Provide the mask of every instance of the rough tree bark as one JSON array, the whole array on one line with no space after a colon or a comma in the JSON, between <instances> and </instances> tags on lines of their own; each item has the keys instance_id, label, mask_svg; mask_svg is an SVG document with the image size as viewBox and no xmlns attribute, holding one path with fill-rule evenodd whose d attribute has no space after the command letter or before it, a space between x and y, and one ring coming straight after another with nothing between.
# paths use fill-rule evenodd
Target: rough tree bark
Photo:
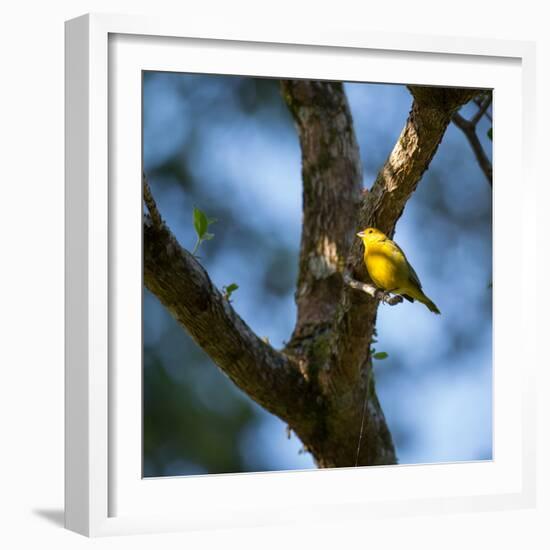
<instances>
[{"instance_id":1,"label":"rough tree bark","mask_svg":"<svg viewBox=\"0 0 550 550\"><path fill-rule=\"evenodd\" d=\"M480 90L410 87L413 103L407 122L393 150L378 175L370 191L362 191L361 161L351 115L342 83L301 81L281 81L282 93L296 124L302 152L303 220L296 295L297 319L290 341L284 349L276 350L255 335L211 281L206 271L191 254L180 246L160 216L146 182L144 196L149 213L144 220L144 280L147 287L232 381L261 405L284 420L312 454L319 468L397 463L393 441L376 394L370 347L380 298L394 305L400 301L382 296L370 282L362 261L362 249L354 233L367 226L375 226L392 236L397 221L431 161L453 116L462 105L478 94Z\"/></svg>"}]
</instances>

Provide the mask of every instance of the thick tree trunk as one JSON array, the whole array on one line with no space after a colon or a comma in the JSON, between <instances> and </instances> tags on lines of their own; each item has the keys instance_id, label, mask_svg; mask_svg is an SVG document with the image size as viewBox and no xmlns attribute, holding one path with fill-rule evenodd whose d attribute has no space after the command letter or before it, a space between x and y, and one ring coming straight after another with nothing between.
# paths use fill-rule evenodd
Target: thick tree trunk
<instances>
[{"instance_id":1,"label":"thick tree trunk","mask_svg":"<svg viewBox=\"0 0 550 550\"><path fill-rule=\"evenodd\" d=\"M146 285L223 371L253 399L288 423L314 457L319 467L331 467L396 463L397 459L391 435L377 397L370 353L379 295L370 283L362 259L361 245L353 235L365 226L374 225L392 236L397 221L434 155L453 114L480 91L414 87L410 89L414 99L410 115L394 149L379 173L370 192L361 192L362 170L352 118L341 83L300 81L282 81L282 93L296 124L302 150L303 222L296 301L298 308L297 322L290 341L284 350L277 351L257 337L233 309L196 259L179 245L160 217L146 182L144 196L150 213L144 221L144 277Z\"/></svg>"}]
</instances>

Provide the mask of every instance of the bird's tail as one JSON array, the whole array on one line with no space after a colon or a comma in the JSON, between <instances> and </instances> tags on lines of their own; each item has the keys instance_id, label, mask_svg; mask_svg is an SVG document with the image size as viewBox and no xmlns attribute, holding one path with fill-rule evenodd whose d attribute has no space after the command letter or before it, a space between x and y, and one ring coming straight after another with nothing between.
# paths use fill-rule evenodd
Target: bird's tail
<instances>
[{"instance_id":1,"label":"bird's tail","mask_svg":"<svg viewBox=\"0 0 550 550\"><path fill-rule=\"evenodd\" d=\"M421 293L417 298L417 300L421 302L432 312L436 314L440 314L441 312L440 311L434 302L429 299L425 294Z\"/></svg>"}]
</instances>

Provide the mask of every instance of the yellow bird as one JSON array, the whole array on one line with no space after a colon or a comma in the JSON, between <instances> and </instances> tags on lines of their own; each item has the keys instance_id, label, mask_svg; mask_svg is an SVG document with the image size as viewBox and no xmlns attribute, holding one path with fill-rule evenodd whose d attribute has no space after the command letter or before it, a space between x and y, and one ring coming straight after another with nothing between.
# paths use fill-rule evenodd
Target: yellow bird
<instances>
[{"instance_id":1,"label":"yellow bird","mask_svg":"<svg viewBox=\"0 0 550 550\"><path fill-rule=\"evenodd\" d=\"M370 276L375 285L387 292L400 295L412 302L416 300L426 305L428 309L436 314L440 314L439 309L424 293L418 276L399 246L378 229L370 227L356 234L361 238L365 248L364 261Z\"/></svg>"}]
</instances>

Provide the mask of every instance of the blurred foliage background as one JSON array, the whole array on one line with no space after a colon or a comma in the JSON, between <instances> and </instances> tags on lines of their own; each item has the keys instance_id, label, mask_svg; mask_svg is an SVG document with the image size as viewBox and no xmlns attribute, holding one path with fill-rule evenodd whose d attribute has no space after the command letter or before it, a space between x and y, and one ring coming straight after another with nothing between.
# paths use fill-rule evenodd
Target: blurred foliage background
<instances>
[{"instance_id":1,"label":"blurred foliage background","mask_svg":"<svg viewBox=\"0 0 550 550\"><path fill-rule=\"evenodd\" d=\"M294 297L301 224L300 150L297 135L279 92L277 80L227 76L145 72L143 78L143 163L161 213L182 245L191 250L195 243L192 215L194 205L218 221L209 229L216 237L201 244L199 257L218 288L233 283L240 285L231 298L235 308L255 332L279 348L291 333L295 318ZM378 393L395 441L400 464L492 459L492 193L462 133L451 124L430 167L398 223L395 239L404 249L428 292L443 312L438 318L418 303L379 308L377 350L389 353L388 359L374 362ZM288 436L285 425L238 390L181 329L153 295L144 288L143 307L144 364L143 383L143 476L162 476L310 468L315 466L294 435ZM369 187L397 139L410 109L411 97L405 86L356 83L345 84L364 163L364 186ZM483 118L478 132L490 157L491 144L486 135L491 123ZM474 113L474 104L463 107L464 116Z\"/></svg>"}]
</instances>

